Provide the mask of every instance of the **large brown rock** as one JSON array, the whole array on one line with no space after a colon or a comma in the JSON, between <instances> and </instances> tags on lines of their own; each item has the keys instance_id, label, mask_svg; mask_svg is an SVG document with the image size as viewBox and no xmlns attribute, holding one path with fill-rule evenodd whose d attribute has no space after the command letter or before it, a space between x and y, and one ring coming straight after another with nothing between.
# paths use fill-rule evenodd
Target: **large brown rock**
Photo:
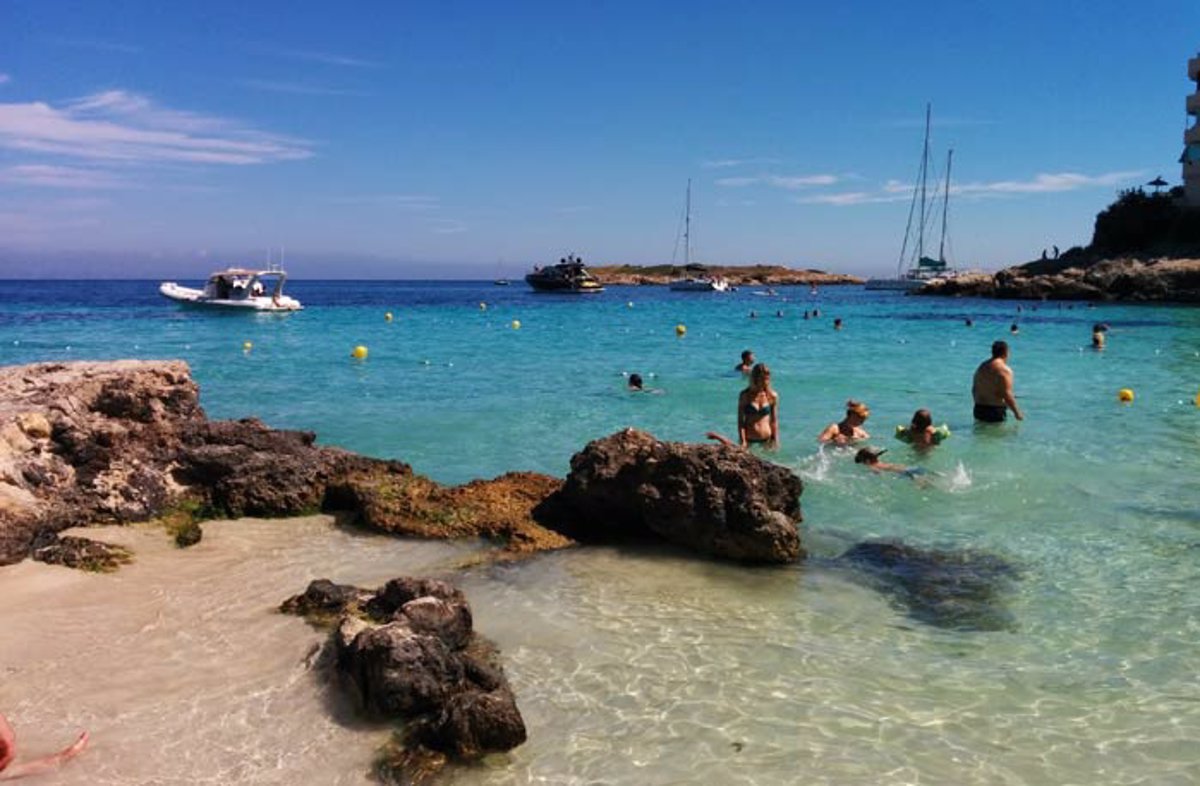
<instances>
[{"instance_id":1,"label":"large brown rock","mask_svg":"<svg viewBox=\"0 0 1200 786\"><path fill-rule=\"evenodd\" d=\"M377 460L316 444L312 432L274 430L255 420L209 421L204 414L186 364L176 361L59 362L0 368L0 565L25 558L39 533L53 533L74 525L130 522L196 510L209 517L290 516L325 510L347 512L362 525L402 535L436 538L485 537L501 545L505 554L523 554L570 545L571 541L535 522L531 509L560 485L557 479L531 473L514 473L449 489L416 474L403 462ZM200 530L188 529L194 541Z\"/></svg>"},{"instance_id":2,"label":"large brown rock","mask_svg":"<svg viewBox=\"0 0 1200 786\"><path fill-rule=\"evenodd\" d=\"M338 671L352 691L357 704L368 716L404 723L398 744L382 758L379 772L387 780L410 782L425 770L440 767L448 761L477 759L490 753L509 750L526 741L526 728L494 647L473 631L471 612L465 596L456 586L438 579L403 577L394 579L373 593L323 580L313 581L304 593L284 601L281 611L303 614L311 620L339 607L344 613L332 637Z\"/></svg>"},{"instance_id":3,"label":"large brown rock","mask_svg":"<svg viewBox=\"0 0 1200 786\"><path fill-rule=\"evenodd\" d=\"M590 443L571 459L571 471L562 488L535 511L540 521L581 542L602 542L633 538L661 539L710 555L740 561L763 563L788 563L803 556L797 526L802 519L799 499L803 489L801 480L789 470L736 447L663 442L642 431L628 429Z\"/></svg>"}]
</instances>

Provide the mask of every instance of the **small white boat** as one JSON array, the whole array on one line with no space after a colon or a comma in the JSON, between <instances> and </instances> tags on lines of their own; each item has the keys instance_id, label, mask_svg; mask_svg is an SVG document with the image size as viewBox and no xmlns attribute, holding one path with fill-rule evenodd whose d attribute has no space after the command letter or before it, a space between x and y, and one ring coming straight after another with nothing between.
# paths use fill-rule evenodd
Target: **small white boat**
<instances>
[{"instance_id":1,"label":"small white boat","mask_svg":"<svg viewBox=\"0 0 1200 786\"><path fill-rule=\"evenodd\" d=\"M287 276L285 271L277 265L272 265L264 270L230 268L212 273L202 289L186 287L171 281L162 283L158 289L163 296L185 305L252 311L286 312L302 310L302 304L297 300L283 294L283 286Z\"/></svg>"}]
</instances>

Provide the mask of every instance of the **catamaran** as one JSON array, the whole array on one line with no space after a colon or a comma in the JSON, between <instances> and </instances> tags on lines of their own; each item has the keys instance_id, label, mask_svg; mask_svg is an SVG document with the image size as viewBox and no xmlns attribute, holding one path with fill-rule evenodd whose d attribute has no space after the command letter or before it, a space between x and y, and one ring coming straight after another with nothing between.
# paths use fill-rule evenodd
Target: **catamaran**
<instances>
[{"instance_id":1,"label":"catamaran","mask_svg":"<svg viewBox=\"0 0 1200 786\"><path fill-rule=\"evenodd\" d=\"M869 278L864 287L869 290L886 290L909 291L918 289L934 279L953 277L958 273L947 264L945 256L948 216L948 203L953 150L948 150L941 214L941 232L937 259L927 256L925 247L927 218L932 214L928 189L928 181L930 158L930 144L931 108L927 103L924 143L918 178L914 188L905 234L895 278ZM910 246L914 229L914 217L916 234L915 243Z\"/></svg>"}]
</instances>

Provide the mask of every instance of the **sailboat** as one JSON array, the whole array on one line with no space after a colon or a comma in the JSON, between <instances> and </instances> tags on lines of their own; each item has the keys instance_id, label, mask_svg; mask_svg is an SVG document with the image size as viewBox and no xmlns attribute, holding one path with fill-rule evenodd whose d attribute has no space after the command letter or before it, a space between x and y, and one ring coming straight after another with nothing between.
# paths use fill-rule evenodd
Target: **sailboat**
<instances>
[{"instance_id":1,"label":"sailboat","mask_svg":"<svg viewBox=\"0 0 1200 786\"><path fill-rule=\"evenodd\" d=\"M865 289L908 291L916 290L935 279L955 276L957 272L949 267L945 258L945 252L948 216L948 201L953 150L948 150L941 214L941 233L937 259L927 256L925 247L927 218L931 206L927 187L930 161L930 143L931 109L927 103L924 143L918 179L915 185L906 229L895 278L870 278L865 285ZM914 226L915 217L916 243L910 247Z\"/></svg>"},{"instance_id":2,"label":"sailboat","mask_svg":"<svg viewBox=\"0 0 1200 786\"><path fill-rule=\"evenodd\" d=\"M690 223L691 179L687 183L684 235L684 277L669 282L669 288L673 291L702 292L723 292L729 289L729 282L721 276L711 276L705 266L692 263L690 259Z\"/></svg>"}]
</instances>

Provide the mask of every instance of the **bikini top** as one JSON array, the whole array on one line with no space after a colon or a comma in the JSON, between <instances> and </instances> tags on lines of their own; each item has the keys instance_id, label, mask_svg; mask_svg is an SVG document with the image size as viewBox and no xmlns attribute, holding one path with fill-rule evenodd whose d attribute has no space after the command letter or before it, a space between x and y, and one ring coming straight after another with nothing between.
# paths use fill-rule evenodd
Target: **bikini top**
<instances>
[{"instance_id":1,"label":"bikini top","mask_svg":"<svg viewBox=\"0 0 1200 786\"><path fill-rule=\"evenodd\" d=\"M744 413L749 417L757 419L770 415L772 411L772 404L768 403L759 408L752 403L747 403L743 408Z\"/></svg>"}]
</instances>

